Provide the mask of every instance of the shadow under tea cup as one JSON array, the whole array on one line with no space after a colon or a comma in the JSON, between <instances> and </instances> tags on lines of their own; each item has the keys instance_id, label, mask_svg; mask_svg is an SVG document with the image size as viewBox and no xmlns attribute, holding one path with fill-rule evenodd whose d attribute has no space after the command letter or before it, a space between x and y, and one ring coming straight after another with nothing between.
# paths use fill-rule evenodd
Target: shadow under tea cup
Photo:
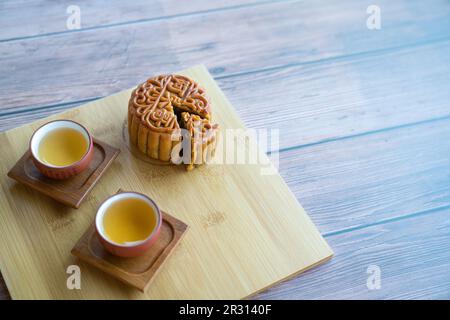
<instances>
[{"instance_id":1,"label":"shadow under tea cup","mask_svg":"<svg viewBox=\"0 0 450 320\"><path fill-rule=\"evenodd\" d=\"M29 146L34 164L41 173L50 178L55 179L66 179L78 174L87 168L93 157L93 141L92 137L86 128L80 124L71 120L56 120L47 123L36 130L31 137Z\"/></svg>"},{"instance_id":2,"label":"shadow under tea cup","mask_svg":"<svg viewBox=\"0 0 450 320\"><path fill-rule=\"evenodd\" d=\"M162 221L162 215L160 209L152 199L143 194L134 192L122 192L107 198L98 209L95 220L96 231L100 241L104 248L112 254L121 257L135 257L143 254L155 243L160 233Z\"/></svg>"}]
</instances>

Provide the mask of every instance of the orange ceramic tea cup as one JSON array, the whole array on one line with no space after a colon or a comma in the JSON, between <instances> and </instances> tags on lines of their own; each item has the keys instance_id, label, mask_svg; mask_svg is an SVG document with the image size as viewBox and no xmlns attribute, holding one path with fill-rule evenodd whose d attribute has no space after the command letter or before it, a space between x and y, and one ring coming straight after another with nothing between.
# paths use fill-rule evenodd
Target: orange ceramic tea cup
<instances>
[{"instance_id":1,"label":"orange ceramic tea cup","mask_svg":"<svg viewBox=\"0 0 450 320\"><path fill-rule=\"evenodd\" d=\"M101 243L106 250L112 254L121 257L135 257L143 254L155 243L160 233L162 221L162 215L160 210L156 203L144 194L133 192L123 192L114 195L106 199L99 208L96 215L95 222L96 232Z\"/></svg>"},{"instance_id":2,"label":"orange ceramic tea cup","mask_svg":"<svg viewBox=\"0 0 450 320\"><path fill-rule=\"evenodd\" d=\"M80 124L71 120L55 120L45 124L36 130L31 137L29 146L34 164L41 173L50 178L55 179L66 179L75 175L81 172L87 168L93 157L93 141L92 137L86 128ZM65 152L64 148L67 143L63 140L63 136L68 134L60 134L63 130L77 136L78 140L73 139L69 142L79 143L79 145L74 145L70 147L78 150L79 156L73 162L62 165L58 165L45 160L41 151L43 143L50 135L53 142L48 148L47 152L60 156ZM57 147L62 147L60 151Z\"/></svg>"}]
</instances>

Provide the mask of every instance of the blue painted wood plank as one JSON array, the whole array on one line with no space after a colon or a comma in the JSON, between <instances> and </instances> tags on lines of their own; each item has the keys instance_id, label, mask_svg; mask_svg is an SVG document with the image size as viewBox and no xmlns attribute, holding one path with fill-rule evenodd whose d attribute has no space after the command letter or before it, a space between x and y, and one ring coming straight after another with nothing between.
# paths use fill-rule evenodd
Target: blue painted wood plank
<instances>
[{"instance_id":1,"label":"blue painted wood plank","mask_svg":"<svg viewBox=\"0 0 450 320\"><path fill-rule=\"evenodd\" d=\"M369 224L424 211L431 210L450 205L450 130L450 118L439 120L350 138L293 149L282 153L280 159L280 173L309 214L322 233L329 234L351 230Z\"/></svg>"},{"instance_id":2,"label":"blue painted wood plank","mask_svg":"<svg viewBox=\"0 0 450 320\"><path fill-rule=\"evenodd\" d=\"M376 225L346 233L327 237L328 242L336 253L331 261L305 273L294 279L267 291L256 297L260 299L450 299L450 256L449 252L450 242L450 209L446 208L409 218ZM379 272L380 277L380 288L376 289L374 276Z\"/></svg>"},{"instance_id":3,"label":"blue painted wood plank","mask_svg":"<svg viewBox=\"0 0 450 320\"><path fill-rule=\"evenodd\" d=\"M287 149L369 132L442 117L450 116L450 90L448 90L450 81L450 39L448 41L360 55L301 65L220 79L218 81L248 127L256 128L280 128L280 148Z\"/></svg>"},{"instance_id":4,"label":"blue painted wood plank","mask_svg":"<svg viewBox=\"0 0 450 320\"><path fill-rule=\"evenodd\" d=\"M104 96L132 86L153 74L175 71L201 62L206 64L215 76L233 74L308 62L411 44L450 37L450 4L439 1L434 6L420 1L382 1L378 4L384 9L386 17L381 31L371 31L366 28L366 4L357 0L346 2L334 0L325 2L287 2L197 16L98 30L0 44L0 73L12 76L0 78L0 108L4 109L72 102L78 100Z\"/></svg>"},{"instance_id":5,"label":"blue painted wood plank","mask_svg":"<svg viewBox=\"0 0 450 320\"><path fill-rule=\"evenodd\" d=\"M249 128L280 128L280 148L285 149L363 133L443 117L450 115L450 91L447 86L450 81L450 40L430 44L336 59L303 65L294 66L229 77L218 77L217 81ZM10 108L0 112L0 130L8 129L77 105L70 103L47 108L40 106L33 110Z\"/></svg>"},{"instance_id":6,"label":"blue painted wood plank","mask_svg":"<svg viewBox=\"0 0 450 320\"><path fill-rule=\"evenodd\" d=\"M69 0L52 1L48 0L29 0L25 1L9 0L2 0L0 4L0 42L21 39L28 39L45 36L51 36L63 33L77 32L77 29L71 29L67 28L67 22L74 12L70 7L76 5L79 9L80 26L82 30L113 27L125 24L135 24L192 15L200 15L221 10L239 9L245 7L264 4L268 1L248 0L217 0L213 1L197 0L190 0L188 5L176 0L136 0L132 1L112 0L98 0L94 1L84 0L73 1Z\"/></svg>"}]
</instances>

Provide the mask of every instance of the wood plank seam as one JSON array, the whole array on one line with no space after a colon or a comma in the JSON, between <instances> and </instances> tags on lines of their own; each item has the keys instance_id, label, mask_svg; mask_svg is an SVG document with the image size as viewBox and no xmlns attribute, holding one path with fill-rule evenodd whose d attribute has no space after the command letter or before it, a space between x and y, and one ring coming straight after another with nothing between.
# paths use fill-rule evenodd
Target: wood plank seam
<instances>
[{"instance_id":1,"label":"wood plank seam","mask_svg":"<svg viewBox=\"0 0 450 320\"><path fill-rule=\"evenodd\" d=\"M247 68L232 68L224 67L222 64L218 65L212 65L211 70L216 74L224 71L225 70L230 70L227 72L239 72L243 69L257 69L262 65L258 64L251 66ZM289 3L288 5L278 6L272 6L260 7L260 11L265 11L262 13L266 14L269 9L271 10L276 9L281 9L276 11L281 11L282 8L284 12L291 7L294 9L298 7L298 11L302 9L302 6L292 5ZM34 104L37 105L50 104L55 102L55 99L45 98L40 103L38 98ZM13 103L10 107L14 107L22 105L28 105L28 101L24 98L20 98L15 104ZM434 38L439 34L442 36L443 33L445 34L446 32L435 32L433 33L427 33L425 36L425 39ZM288 62L292 62L291 59L280 59L283 60L278 63L277 64L275 59L272 63L272 65L283 65ZM395 45L399 45L398 41L394 42L387 41L390 43L389 44L385 43L386 41L382 41L381 46L382 47L390 46ZM79 94L78 98L77 95L73 95L68 99L73 100L81 98L86 98L86 94ZM406 42L410 43L417 42L418 38L416 37L406 37L407 33L404 38L409 39ZM246 13L253 10L253 8L248 9L244 9L247 11L242 10L233 12L234 15L238 15L240 13ZM379 47L378 41L375 41L377 45L373 46L363 46L367 50L371 48L375 49ZM210 50L208 43L204 44L200 43L199 45L205 45L204 49L201 46L197 49ZM94 36L100 32L94 32L85 35L82 37L90 37ZM58 37L51 38L47 38L46 40L54 39L52 41L58 43L60 42ZM190 24L196 23L199 19L188 19L185 21L190 21ZM333 35L333 33L329 33L333 31L328 31L329 27L324 30L327 31L325 37ZM349 30L344 30L343 32L347 31L350 33L349 36L356 32L350 28ZM101 92L93 93L93 95L106 95L106 92ZM291 47L280 47L280 49L283 52ZM115 34L119 31L115 28L114 31L108 31ZM209 18L211 20L217 16L215 15L210 15ZM120 28L120 32L127 30L129 28ZM291 15L286 17L292 19L296 16ZM402 20L409 21L411 20L407 17ZM265 30L265 27L262 27L263 23L259 26L263 30ZM358 51L362 48L358 46L355 48ZM35 42L22 43L29 45ZM291 50L301 50L295 47ZM338 52L331 53L331 55L336 55ZM351 22L346 18L344 22ZM320 26L313 25L312 27L316 28ZM325 55L321 55L320 57L325 57L329 54ZM295 61L301 60L296 57ZM67 36L67 38L71 38L74 36ZM220 17L228 15L222 14ZM270 23L275 23L271 19ZM40 45L39 41L35 45ZM400 43L405 43L405 41L400 41ZM350 53L356 50L351 50L351 51L347 53ZM276 20L276 14L273 19ZM302 60L311 60L306 58ZM278 23L274 25L278 27ZM268 59L268 61L272 61L272 59ZM176 23L180 22L177 19ZM284 26L283 24L279 27L283 27ZM127 87L131 85L128 83ZM117 87L118 90L122 88ZM446 12L444 16L447 16ZM424 37L418 37L423 39ZM165 61L160 63L166 63ZM111 91L107 93L113 93ZM60 101L64 100L60 98ZM149 25L152 27L154 25ZM255 21L259 23L261 22ZM4 111L6 111L3 107ZM271 18L271 16L268 17ZM66 37L63 38L66 39ZM123 45L126 46L126 44ZM283 32L286 33L288 32ZM59 37L62 38L64 37ZM214 47L216 46L211 46ZM35 99L30 99L33 100Z\"/></svg>"},{"instance_id":2,"label":"wood plank seam","mask_svg":"<svg viewBox=\"0 0 450 320\"><path fill-rule=\"evenodd\" d=\"M72 101L41 106L37 106L21 110L15 111L10 111L2 113L0 113L0 117L7 115L14 115L24 113L31 111L48 110L54 108L58 108L62 106L68 106L74 104L82 104L94 101L100 99L107 97L105 96L98 96L96 97Z\"/></svg>"},{"instance_id":3,"label":"wood plank seam","mask_svg":"<svg viewBox=\"0 0 450 320\"><path fill-rule=\"evenodd\" d=\"M299 66L318 65L324 63L333 62L337 62L353 58L374 56L397 52L401 52L402 50L416 48L425 47L429 45L433 45L439 43L444 43L450 41L450 35L448 36L438 37L406 44L365 51L356 52L350 54L338 55L330 57L300 62L290 63L271 67L261 68L240 72L231 73L214 76L215 79L225 79L245 75L257 74L263 72L276 71Z\"/></svg>"},{"instance_id":4,"label":"wood plank seam","mask_svg":"<svg viewBox=\"0 0 450 320\"><path fill-rule=\"evenodd\" d=\"M430 123L437 122L450 119L450 114L448 115L442 116L421 121L406 123L399 125L384 128L375 130L371 130L351 135L340 136L340 137L326 139L311 143L296 145L291 147L285 148L280 149L275 151L267 151L268 156L274 152L278 152L281 154L284 152L301 149L328 143L345 140L357 138L381 133L391 131L393 131L409 127L413 127L419 125ZM10 113L15 114L25 113L29 110L22 112ZM31 110L45 110L44 106L43 108L33 109ZM96 100L102 98L95 98L95 99L87 101L88 102ZM75 102L70 102L66 104L77 103ZM0 117L3 116L1 113Z\"/></svg>"},{"instance_id":5,"label":"wood plank seam","mask_svg":"<svg viewBox=\"0 0 450 320\"><path fill-rule=\"evenodd\" d=\"M433 214L439 211L450 209L450 205L445 205L437 207L427 210L419 211L391 218L386 219L382 219L378 221L371 223L365 224L358 226L321 234L326 238L332 237L338 235L340 235L363 229L369 228L374 226L378 226L408 219L412 219L416 217L430 215L428 214Z\"/></svg>"},{"instance_id":6,"label":"wood plank seam","mask_svg":"<svg viewBox=\"0 0 450 320\"><path fill-rule=\"evenodd\" d=\"M336 249L336 256L330 263L311 271L307 272L300 278L295 279L289 283L284 283L259 295L256 299L355 299L411 299L449 299L449 280L447 271L450 261L447 252L448 244L444 243L440 246L442 240L447 238L449 209L441 209L425 216L417 216L409 220L404 220L400 222L393 221L380 227L374 226L363 232L354 232L344 235L336 235L327 239ZM382 269L382 285L381 290L371 290L366 285L367 277L366 268L374 264ZM413 238L410 246L400 242L410 238L397 236L397 232L412 235L416 230L413 226L430 221L428 226L419 228L426 233ZM384 236L376 239L371 239L372 235L384 232ZM436 232L436 239L431 239ZM320 290L326 287L328 290Z\"/></svg>"},{"instance_id":7,"label":"wood plank seam","mask_svg":"<svg viewBox=\"0 0 450 320\"><path fill-rule=\"evenodd\" d=\"M260 1L252 3L212 9L196 11L194 12L163 16L146 19L141 19L124 22L101 25L77 29L45 33L37 35L0 39L0 43L4 43L16 41L24 41L41 38L55 36L72 33L84 32L102 29L105 29L129 25L133 25L145 23L149 23L173 19L189 17L195 17L201 15L213 14L219 12L243 9L244 8L254 7L273 4L273 3L290 2L297 2L301 0L268 0L266 1Z\"/></svg>"},{"instance_id":8,"label":"wood plank seam","mask_svg":"<svg viewBox=\"0 0 450 320\"><path fill-rule=\"evenodd\" d=\"M227 79L247 75L256 74L264 72L281 70L299 66L315 65L319 65L323 63L337 62L358 57L374 56L397 52L407 49L422 47L439 43L444 43L450 41L450 36L446 37L441 37L434 39L430 39L426 41L420 41L410 44L385 48L374 50L357 52L352 54L340 55L332 57L314 60L269 67L255 69L237 73L227 73L215 76L214 77L215 80ZM58 108L66 105L87 103L104 98L108 95L103 96L98 96L90 98L77 100L67 101L62 103L58 103L45 105L32 105L23 110L13 111L0 112L0 117L25 113L30 111L47 110L54 108ZM24 106L20 106L19 108L26 107Z\"/></svg>"},{"instance_id":9,"label":"wood plank seam","mask_svg":"<svg viewBox=\"0 0 450 320\"><path fill-rule=\"evenodd\" d=\"M386 132L398 130L405 128L412 127L429 123L437 122L446 120L450 120L450 113L449 115L441 116L434 118L414 122L406 123L399 125L388 127L383 128L375 130L371 130L351 135L340 136L340 137L326 139L311 143L297 145L290 147L277 150L280 152L280 153L319 145L333 142L352 139L381 133ZM269 155L272 152L268 152Z\"/></svg>"}]
</instances>

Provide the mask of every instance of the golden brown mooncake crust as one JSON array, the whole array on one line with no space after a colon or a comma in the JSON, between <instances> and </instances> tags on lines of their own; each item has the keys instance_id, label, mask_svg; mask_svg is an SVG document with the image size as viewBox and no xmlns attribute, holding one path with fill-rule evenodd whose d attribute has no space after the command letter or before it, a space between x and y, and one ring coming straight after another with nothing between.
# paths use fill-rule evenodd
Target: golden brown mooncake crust
<instances>
[{"instance_id":1,"label":"golden brown mooncake crust","mask_svg":"<svg viewBox=\"0 0 450 320\"><path fill-rule=\"evenodd\" d=\"M129 101L128 110L128 126L130 142L151 158L167 162L171 161L171 154L172 150L179 141L172 141L172 134L180 130L180 123L187 124L180 119L183 112L196 117L197 120L201 119L205 129L212 125L208 125L211 118L211 107L203 89L193 80L185 76L168 74L156 76L139 85L132 93ZM193 165L188 165L187 168L191 169ZM215 125L214 130L217 130L217 125Z\"/></svg>"}]
</instances>

